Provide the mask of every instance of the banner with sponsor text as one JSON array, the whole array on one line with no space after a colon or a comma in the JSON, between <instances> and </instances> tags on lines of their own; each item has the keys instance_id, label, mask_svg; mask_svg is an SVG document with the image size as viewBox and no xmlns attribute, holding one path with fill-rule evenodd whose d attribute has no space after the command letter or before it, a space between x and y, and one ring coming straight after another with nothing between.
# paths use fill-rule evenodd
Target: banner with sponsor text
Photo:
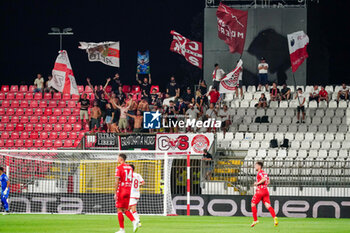
<instances>
[{"instance_id":1,"label":"banner with sponsor text","mask_svg":"<svg viewBox=\"0 0 350 233\"><path fill-rule=\"evenodd\" d=\"M120 134L119 137L119 149L122 150L132 150L136 149L147 150L155 150L156 146L156 134L136 134L130 133L132 134Z\"/></svg>"}]
</instances>

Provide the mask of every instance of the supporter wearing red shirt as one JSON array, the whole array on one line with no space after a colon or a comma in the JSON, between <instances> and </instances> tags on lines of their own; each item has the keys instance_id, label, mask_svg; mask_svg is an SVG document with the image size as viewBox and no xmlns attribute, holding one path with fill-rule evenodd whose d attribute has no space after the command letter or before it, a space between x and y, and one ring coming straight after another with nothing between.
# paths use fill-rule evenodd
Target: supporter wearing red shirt
<instances>
[{"instance_id":1,"label":"supporter wearing red shirt","mask_svg":"<svg viewBox=\"0 0 350 233\"><path fill-rule=\"evenodd\" d=\"M220 98L220 94L216 89L214 86L209 93L208 92L207 96L210 96L210 103L216 104Z\"/></svg>"},{"instance_id":2,"label":"supporter wearing red shirt","mask_svg":"<svg viewBox=\"0 0 350 233\"><path fill-rule=\"evenodd\" d=\"M328 102L328 93L325 89L324 86L321 86L321 90L319 92L319 98L318 102L322 101L324 100Z\"/></svg>"}]
</instances>

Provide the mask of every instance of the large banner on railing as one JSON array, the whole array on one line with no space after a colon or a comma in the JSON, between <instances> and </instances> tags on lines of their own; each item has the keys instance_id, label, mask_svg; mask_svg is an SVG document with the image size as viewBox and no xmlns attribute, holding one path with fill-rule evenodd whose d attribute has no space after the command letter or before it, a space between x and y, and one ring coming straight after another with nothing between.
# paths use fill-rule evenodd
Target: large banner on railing
<instances>
[{"instance_id":1,"label":"large banner on railing","mask_svg":"<svg viewBox=\"0 0 350 233\"><path fill-rule=\"evenodd\" d=\"M204 149L209 150L213 144L214 140L214 134L212 133L194 134L196 133L176 133L172 134L168 133L158 133L156 143L156 150L165 151L171 154L182 154L190 152L192 154L202 154Z\"/></svg>"},{"instance_id":2,"label":"large banner on railing","mask_svg":"<svg viewBox=\"0 0 350 233\"><path fill-rule=\"evenodd\" d=\"M155 150L156 146L156 134L126 134L124 135L119 135L119 149L122 150L145 149L143 150Z\"/></svg>"},{"instance_id":3,"label":"large banner on railing","mask_svg":"<svg viewBox=\"0 0 350 233\"><path fill-rule=\"evenodd\" d=\"M271 205L273 206L278 217L293 217L304 218L308 217L319 218L350 218L350 197L311 197L289 196L271 196ZM198 196L191 196L191 215L223 216L252 216L250 204L252 196L214 195L200 195ZM187 196L175 196L173 199L173 204L176 214L185 215L187 206L186 204ZM258 216L266 217L270 217L270 214L261 203L258 206Z\"/></svg>"}]
</instances>

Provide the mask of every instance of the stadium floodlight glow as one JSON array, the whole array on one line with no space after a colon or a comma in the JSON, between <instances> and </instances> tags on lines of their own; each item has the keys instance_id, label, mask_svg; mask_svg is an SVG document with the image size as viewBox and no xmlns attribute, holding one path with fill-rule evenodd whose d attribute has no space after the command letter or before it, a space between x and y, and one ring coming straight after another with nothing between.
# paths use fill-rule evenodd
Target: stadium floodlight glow
<instances>
[{"instance_id":1,"label":"stadium floodlight glow","mask_svg":"<svg viewBox=\"0 0 350 233\"><path fill-rule=\"evenodd\" d=\"M62 50L62 44L63 36L66 35L74 35L73 30L72 28L68 27L69 28L64 28L61 33L61 29L57 27L51 27L51 32L48 33L48 35L59 36L60 38L60 50Z\"/></svg>"}]
</instances>

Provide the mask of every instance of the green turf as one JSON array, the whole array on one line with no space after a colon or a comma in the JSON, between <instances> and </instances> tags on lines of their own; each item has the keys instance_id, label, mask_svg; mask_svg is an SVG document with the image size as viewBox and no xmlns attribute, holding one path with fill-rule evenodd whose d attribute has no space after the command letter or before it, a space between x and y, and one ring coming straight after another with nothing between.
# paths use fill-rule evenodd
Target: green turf
<instances>
[{"instance_id":1,"label":"green turf","mask_svg":"<svg viewBox=\"0 0 350 233\"><path fill-rule=\"evenodd\" d=\"M252 218L246 217L204 217L194 216L188 217L184 216L172 217L141 216L142 226L138 232L143 233L228 233L236 232L240 233L249 232L274 232L283 233L287 232L298 233L323 233L350 232L350 219L315 219L309 218L305 219L287 218L279 218L280 225L274 228L272 218L259 218L260 223L253 228L249 228ZM10 215L0 216L0 232L13 233L93 233L103 232L110 233L116 232L119 229L116 215L25 215L12 214ZM130 220L126 219L126 232L132 232Z\"/></svg>"}]
</instances>

